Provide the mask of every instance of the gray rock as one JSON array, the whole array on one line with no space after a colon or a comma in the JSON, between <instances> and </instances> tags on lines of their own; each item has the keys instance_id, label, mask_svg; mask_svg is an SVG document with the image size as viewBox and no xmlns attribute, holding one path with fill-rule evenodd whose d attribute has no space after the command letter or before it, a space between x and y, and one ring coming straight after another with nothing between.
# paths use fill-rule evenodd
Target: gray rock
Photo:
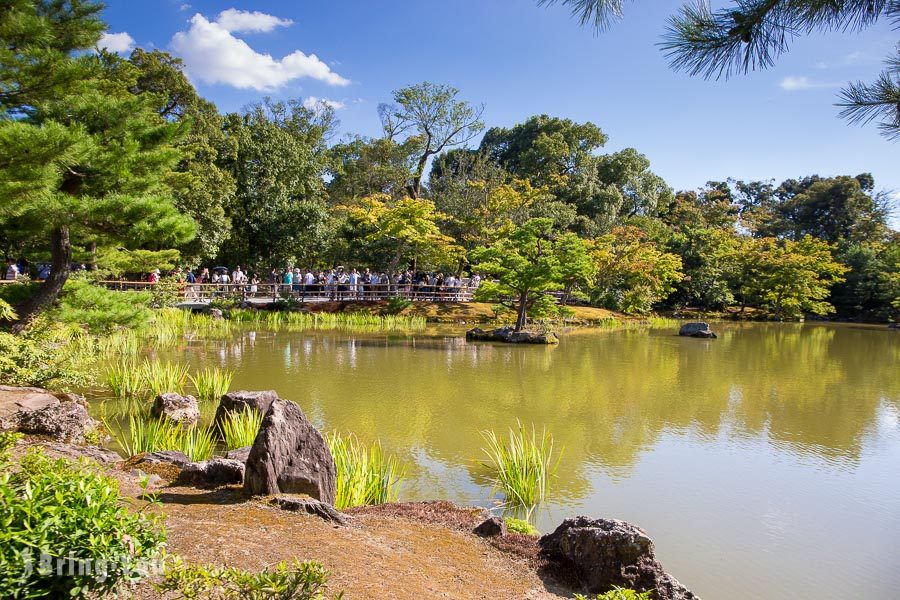
<instances>
[{"instance_id":1,"label":"gray rock","mask_svg":"<svg viewBox=\"0 0 900 600\"><path fill-rule=\"evenodd\" d=\"M130 463L136 466L142 464L171 464L181 468L192 462L190 458L182 452L174 450L166 450L149 453L140 454L135 457Z\"/></svg>"},{"instance_id":2,"label":"gray rock","mask_svg":"<svg viewBox=\"0 0 900 600\"><path fill-rule=\"evenodd\" d=\"M260 430L251 449L246 465L244 488L250 495L303 494L329 504L335 503L336 473L334 462L324 437L311 424L297 405L289 401L276 399L271 405L263 420Z\"/></svg>"},{"instance_id":3,"label":"gray rock","mask_svg":"<svg viewBox=\"0 0 900 600\"><path fill-rule=\"evenodd\" d=\"M0 429L13 429L17 428L22 414L53 406L58 406L61 402L54 394L45 389L32 387L0 386Z\"/></svg>"},{"instance_id":4,"label":"gray rock","mask_svg":"<svg viewBox=\"0 0 900 600\"><path fill-rule=\"evenodd\" d=\"M216 320L224 319L223 310L216 308L209 308L206 312L210 317Z\"/></svg>"},{"instance_id":5,"label":"gray rock","mask_svg":"<svg viewBox=\"0 0 900 600\"><path fill-rule=\"evenodd\" d=\"M473 531L476 534L480 536L487 537L503 536L507 534L507 529L505 521L501 518L496 516L491 516L478 525Z\"/></svg>"},{"instance_id":6,"label":"gray rock","mask_svg":"<svg viewBox=\"0 0 900 600\"><path fill-rule=\"evenodd\" d=\"M508 343L542 344L546 345L558 344L559 340L555 334L551 332L539 332L523 331L515 332L513 327L508 326L490 330L485 330L477 327L466 332L466 339L470 341L498 341Z\"/></svg>"},{"instance_id":7,"label":"gray rock","mask_svg":"<svg viewBox=\"0 0 900 600\"><path fill-rule=\"evenodd\" d=\"M176 393L164 393L157 396L150 413L157 418L165 418L178 423L193 424L199 420L200 415L199 406L196 399L192 395L183 396Z\"/></svg>"},{"instance_id":8,"label":"gray rock","mask_svg":"<svg viewBox=\"0 0 900 600\"><path fill-rule=\"evenodd\" d=\"M243 462L226 458L216 457L206 461L191 463L184 466L178 479L179 483L194 485L207 485L216 486L223 485L242 484L244 480L245 466Z\"/></svg>"},{"instance_id":9,"label":"gray rock","mask_svg":"<svg viewBox=\"0 0 900 600\"><path fill-rule=\"evenodd\" d=\"M20 413L18 420L18 428L20 432L31 434L49 436L59 441L80 444L84 443L86 434L96 429L98 424L89 415L87 410L83 405L73 402L64 402L55 405L51 404L38 410Z\"/></svg>"},{"instance_id":10,"label":"gray rock","mask_svg":"<svg viewBox=\"0 0 900 600\"><path fill-rule=\"evenodd\" d=\"M338 524L343 525L348 522L347 517L335 509L332 505L310 498L304 498L280 496L276 496L270 500L270 504L287 511L304 513L320 517L325 520L334 522Z\"/></svg>"},{"instance_id":11,"label":"gray rock","mask_svg":"<svg viewBox=\"0 0 900 600\"><path fill-rule=\"evenodd\" d=\"M225 394L221 399L214 418L214 426L218 427L222 421L224 421L229 412L243 412L247 406L256 410L262 415L265 415L274 401L278 399L277 393L273 390L265 391L235 391Z\"/></svg>"},{"instance_id":12,"label":"gray rock","mask_svg":"<svg viewBox=\"0 0 900 600\"><path fill-rule=\"evenodd\" d=\"M81 458L88 458L102 465L112 465L124 461L123 457L114 451L96 446L88 446L69 444L58 442L47 442L40 445L48 455L54 458L65 458L71 460L77 460Z\"/></svg>"},{"instance_id":13,"label":"gray rock","mask_svg":"<svg viewBox=\"0 0 900 600\"><path fill-rule=\"evenodd\" d=\"M679 336L695 337L700 338L708 338L713 339L718 336L710 330L708 323L702 322L691 322L683 324L679 331Z\"/></svg>"},{"instance_id":14,"label":"gray rock","mask_svg":"<svg viewBox=\"0 0 900 600\"><path fill-rule=\"evenodd\" d=\"M570 572L584 587L585 591L591 594L602 594L618 586L642 592L653 590L655 600L699 600L696 596L665 571L655 557L653 542L643 530L624 521L603 519L592 519L581 516L571 519L566 519L555 531L540 538L539 543L542 555L554 563L562 570Z\"/></svg>"},{"instance_id":15,"label":"gray rock","mask_svg":"<svg viewBox=\"0 0 900 600\"><path fill-rule=\"evenodd\" d=\"M251 446L241 448L237 449L228 451L225 454L225 458L236 460L246 464L250 452Z\"/></svg>"}]
</instances>

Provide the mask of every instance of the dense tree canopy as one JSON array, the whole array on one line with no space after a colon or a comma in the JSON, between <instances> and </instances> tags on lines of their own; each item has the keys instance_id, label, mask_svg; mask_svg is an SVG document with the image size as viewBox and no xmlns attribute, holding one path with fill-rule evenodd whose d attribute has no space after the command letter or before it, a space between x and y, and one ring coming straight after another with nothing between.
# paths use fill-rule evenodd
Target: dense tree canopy
<instances>
[{"instance_id":1,"label":"dense tree canopy","mask_svg":"<svg viewBox=\"0 0 900 600\"><path fill-rule=\"evenodd\" d=\"M401 88L378 111L383 131L379 138L348 136L334 144L335 112L325 105L307 109L301 100L266 101L224 116L194 89L177 59L161 51L135 50L128 59L93 49L104 29L98 4L89 1L10 0L0 16L0 244L7 256L52 263L47 282L0 302L0 318L11 320L10 303L24 322L56 300L74 263L83 263L106 274L129 276L155 269L238 264L258 276L293 267L327 268L342 264L384 271L392 281L407 268L484 277L478 298L514 308L518 328L529 318L561 314L560 302L585 302L639 315L655 309L755 310L784 319L836 312L839 317L884 320L900 317L900 237L888 224L892 203L869 174L767 181L712 180L702 188L674 193L637 148L603 153L608 138L597 124L539 114L513 126L489 128L476 148L474 141L483 129L482 108L462 99L456 87L425 82ZM81 280L62 291L76 311L93 301L93 294ZM598 13L601 25L621 7L613 1Z\"/></svg>"}]
</instances>

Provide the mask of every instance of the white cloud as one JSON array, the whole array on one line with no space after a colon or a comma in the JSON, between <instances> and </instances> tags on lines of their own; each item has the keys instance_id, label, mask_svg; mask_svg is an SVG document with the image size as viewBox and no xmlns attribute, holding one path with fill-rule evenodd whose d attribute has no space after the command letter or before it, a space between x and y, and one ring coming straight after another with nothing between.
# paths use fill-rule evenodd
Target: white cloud
<instances>
[{"instance_id":1,"label":"white cloud","mask_svg":"<svg viewBox=\"0 0 900 600\"><path fill-rule=\"evenodd\" d=\"M257 11L245 11L232 8L219 13L216 23L228 32L236 33L243 32L267 32L271 31L277 27L284 27L292 25L293 21L289 19L283 19Z\"/></svg>"},{"instance_id":2,"label":"white cloud","mask_svg":"<svg viewBox=\"0 0 900 600\"><path fill-rule=\"evenodd\" d=\"M325 98L321 98L314 96L308 96L303 101L303 106L310 110L314 110L321 105L326 105L337 111L346 107L346 103L341 101Z\"/></svg>"},{"instance_id":3,"label":"white cloud","mask_svg":"<svg viewBox=\"0 0 900 600\"><path fill-rule=\"evenodd\" d=\"M828 88L835 87L835 84L818 82L814 81L806 76L786 76L779 83L779 87L786 91L799 91L823 88Z\"/></svg>"},{"instance_id":4,"label":"white cloud","mask_svg":"<svg viewBox=\"0 0 900 600\"><path fill-rule=\"evenodd\" d=\"M298 49L279 60L268 54L257 52L244 41L234 36L228 28L233 26L248 27L249 21L239 25L226 19L226 27L218 21L212 23L198 13L191 18L189 31L176 32L171 42L171 49L183 59L189 76L205 83L221 83L243 89L272 90L283 86L294 79L311 78L336 86L349 85L349 81L331 70L329 66L314 54L307 55ZM224 11L220 17L230 11ZM261 26L258 20L256 27Z\"/></svg>"},{"instance_id":5,"label":"white cloud","mask_svg":"<svg viewBox=\"0 0 900 600\"><path fill-rule=\"evenodd\" d=\"M192 5L188 3L184 3L179 6L179 10L181 11L185 11L189 10L192 6Z\"/></svg>"},{"instance_id":6,"label":"white cloud","mask_svg":"<svg viewBox=\"0 0 900 600\"><path fill-rule=\"evenodd\" d=\"M106 49L110 52L119 53L124 53L132 50L135 46L135 41L130 34L126 32L116 33L105 32L97 43L97 47L101 49Z\"/></svg>"}]
</instances>

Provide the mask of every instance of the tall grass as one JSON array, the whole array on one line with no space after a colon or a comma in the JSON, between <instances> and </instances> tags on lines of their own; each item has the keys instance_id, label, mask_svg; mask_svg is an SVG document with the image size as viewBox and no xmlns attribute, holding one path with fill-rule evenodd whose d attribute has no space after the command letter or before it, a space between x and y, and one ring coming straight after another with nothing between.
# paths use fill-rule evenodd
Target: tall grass
<instances>
[{"instance_id":1,"label":"tall grass","mask_svg":"<svg viewBox=\"0 0 900 600\"><path fill-rule=\"evenodd\" d=\"M243 411L231 411L219 425L221 434L227 449L231 450L252 445L260 428L264 416L258 411L246 405Z\"/></svg>"},{"instance_id":2,"label":"tall grass","mask_svg":"<svg viewBox=\"0 0 900 600\"><path fill-rule=\"evenodd\" d=\"M424 329L427 324L425 317L398 315L380 315L362 312L334 313L316 313L293 311L281 311L265 312L250 310L234 310L229 313L230 318L235 321L266 325L271 330L342 330L362 332L374 331L417 330Z\"/></svg>"},{"instance_id":3,"label":"tall grass","mask_svg":"<svg viewBox=\"0 0 900 600\"><path fill-rule=\"evenodd\" d=\"M487 445L483 450L488 459L485 465L491 472L491 476L495 489L503 492L507 503L530 508L536 506L547 498L551 481L555 476L558 460L554 461L554 444L552 435L544 429L539 435L534 425L529 430L519 421L516 429L510 428L508 439L489 430L482 433Z\"/></svg>"},{"instance_id":4,"label":"tall grass","mask_svg":"<svg viewBox=\"0 0 900 600\"><path fill-rule=\"evenodd\" d=\"M198 400L202 402L217 402L228 392L235 372L217 367L207 367L207 368L194 374L189 377L196 391Z\"/></svg>"},{"instance_id":5,"label":"tall grass","mask_svg":"<svg viewBox=\"0 0 900 600\"><path fill-rule=\"evenodd\" d=\"M165 419L153 419L130 414L127 428L105 424L115 441L129 457L142 453L169 450L181 451L193 461L202 461L212 457L215 446L215 437L211 428L181 425Z\"/></svg>"},{"instance_id":6,"label":"tall grass","mask_svg":"<svg viewBox=\"0 0 900 600\"><path fill-rule=\"evenodd\" d=\"M119 399L132 398L142 395L143 383L143 374L138 364L134 359L128 358L122 358L112 364L107 368L106 381L107 386L114 396Z\"/></svg>"},{"instance_id":7,"label":"tall grass","mask_svg":"<svg viewBox=\"0 0 900 600\"><path fill-rule=\"evenodd\" d=\"M141 373L147 396L154 397L163 393L172 392L182 394L184 391L188 376L188 366L167 362L145 360L141 367Z\"/></svg>"},{"instance_id":8,"label":"tall grass","mask_svg":"<svg viewBox=\"0 0 900 600\"><path fill-rule=\"evenodd\" d=\"M339 509L357 506L387 503L396 500L398 493L398 488L404 477L404 472L396 458L386 454L378 443L367 446L352 434L342 435L335 431L325 436L336 465L337 481L335 506Z\"/></svg>"}]
</instances>

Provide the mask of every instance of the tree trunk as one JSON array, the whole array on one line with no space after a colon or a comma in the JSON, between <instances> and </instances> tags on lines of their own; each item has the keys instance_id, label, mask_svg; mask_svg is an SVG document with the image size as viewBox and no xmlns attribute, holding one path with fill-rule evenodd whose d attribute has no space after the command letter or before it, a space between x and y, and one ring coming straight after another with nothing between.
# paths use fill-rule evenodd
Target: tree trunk
<instances>
[{"instance_id":1,"label":"tree trunk","mask_svg":"<svg viewBox=\"0 0 900 600\"><path fill-rule=\"evenodd\" d=\"M527 320L526 312L527 310L527 306L528 292L527 291L520 293L516 323L514 331L517 332L521 331L525 327Z\"/></svg>"},{"instance_id":2,"label":"tree trunk","mask_svg":"<svg viewBox=\"0 0 900 600\"><path fill-rule=\"evenodd\" d=\"M88 244L89 259L88 257L88 270L93 271L98 271L97 256L97 243L93 241Z\"/></svg>"},{"instance_id":3,"label":"tree trunk","mask_svg":"<svg viewBox=\"0 0 900 600\"><path fill-rule=\"evenodd\" d=\"M57 298L69 275L72 253L68 227L64 225L53 229L51 233L51 271L48 278L43 284L39 285L35 294L20 304L16 308L18 320L12 329L16 332L21 332L43 309Z\"/></svg>"}]
</instances>

